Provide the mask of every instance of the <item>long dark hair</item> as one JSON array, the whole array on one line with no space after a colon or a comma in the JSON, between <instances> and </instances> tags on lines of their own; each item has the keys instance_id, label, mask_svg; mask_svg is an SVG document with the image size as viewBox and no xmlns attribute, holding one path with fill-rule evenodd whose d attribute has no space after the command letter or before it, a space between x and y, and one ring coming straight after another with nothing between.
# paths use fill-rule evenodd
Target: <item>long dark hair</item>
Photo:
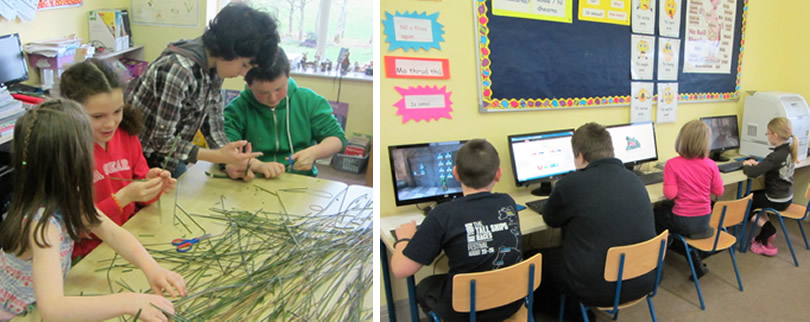
<instances>
[{"instance_id":1,"label":"long dark hair","mask_svg":"<svg viewBox=\"0 0 810 322\"><path fill-rule=\"evenodd\" d=\"M31 247L28 236L33 232L35 244L40 247L50 247L45 238L45 228L55 211L61 211L63 221L70 238L77 242L81 233L88 232L88 227L99 224L100 220L93 202L93 179L94 163L92 146L93 142L92 132L88 117L78 103L65 99L47 101L25 113L15 124L14 133L12 164L14 168L14 192L8 215L0 227L0 247L7 253L15 252L19 256L23 254ZM43 216L35 223L31 220L40 207L44 208Z\"/></svg>"},{"instance_id":2,"label":"long dark hair","mask_svg":"<svg viewBox=\"0 0 810 322\"><path fill-rule=\"evenodd\" d=\"M60 82L60 92L63 97L79 102L83 104L92 96L103 93L110 93L115 89L121 89L123 93L123 83L118 73L107 62L92 58L74 65L69 68L62 74ZM143 128L143 124L141 111L133 107L129 104L125 104L123 108L123 115L119 128L132 135L138 135Z\"/></svg>"}]
</instances>

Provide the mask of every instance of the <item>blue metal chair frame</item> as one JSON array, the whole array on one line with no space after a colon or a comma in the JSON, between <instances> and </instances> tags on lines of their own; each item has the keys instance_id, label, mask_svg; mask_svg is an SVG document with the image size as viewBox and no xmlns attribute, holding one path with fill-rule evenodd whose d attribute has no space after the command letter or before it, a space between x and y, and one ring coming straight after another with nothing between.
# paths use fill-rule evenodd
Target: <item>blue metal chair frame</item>
<instances>
[{"instance_id":1,"label":"blue metal chair frame","mask_svg":"<svg viewBox=\"0 0 810 322\"><path fill-rule=\"evenodd\" d=\"M705 305L697 275L693 264L693 260L690 253L690 248L687 242L683 236L679 234L673 234L673 236L679 239L684 245L686 255L698 296L700 301L701 309L705 311ZM727 206L723 206L720 220L717 227L718 227L712 249L709 253L714 253L717 249L717 245L719 241L721 231L728 233L727 227L723 227L727 209ZM734 253L735 245L733 245L728 248L735 272L740 292L744 291ZM751 206L751 199L746 207L745 216L743 219L743 228L734 235L737 240L736 243L741 243L740 235L745 235L746 218Z\"/></svg>"},{"instance_id":2,"label":"blue metal chair frame","mask_svg":"<svg viewBox=\"0 0 810 322\"><path fill-rule=\"evenodd\" d=\"M756 217L754 222L758 222L759 219L763 212L769 212L775 214L779 220L783 232L794 262L795 266L799 266L792 244L781 214L778 210L771 208L758 209ZM802 222L807 216L809 211L805 210L804 216L796 220L803 238L806 248L810 251L810 244L808 244L807 238L802 226ZM749 247L754 234L756 225L753 225L748 236L743 242L745 249ZM810 200L806 206L810 206ZM745 231L745 226L743 226L743 231Z\"/></svg>"},{"instance_id":3,"label":"blue metal chair frame","mask_svg":"<svg viewBox=\"0 0 810 322\"><path fill-rule=\"evenodd\" d=\"M659 251L658 262L656 270L656 279L654 287L651 293L646 298L652 321L657 321L653 304L651 299L657 294L657 289L660 283L663 259L667 241L663 239L660 244ZM612 309L604 312L613 315L613 320L618 319L621 292L623 277L625 258L625 254L621 254L615 293L613 307ZM563 294L560 301L559 321L562 322L564 319L564 310L566 298ZM579 304L581 313L585 322L589 322L587 315L587 310L591 308L591 306L586 306L580 302Z\"/></svg>"},{"instance_id":4,"label":"blue metal chair frame","mask_svg":"<svg viewBox=\"0 0 810 322\"><path fill-rule=\"evenodd\" d=\"M524 299L524 303L529 311L528 318L528 322L533 322L534 320L532 313L533 303L533 299L534 289L533 289L535 270L535 265L530 263L529 268L528 295ZM471 279L470 284L470 321L472 322L476 321L475 299L476 293L476 281ZM439 322L441 320L435 312L432 311L428 313L430 318L434 321Z\"/></svg>"}]
</instances>

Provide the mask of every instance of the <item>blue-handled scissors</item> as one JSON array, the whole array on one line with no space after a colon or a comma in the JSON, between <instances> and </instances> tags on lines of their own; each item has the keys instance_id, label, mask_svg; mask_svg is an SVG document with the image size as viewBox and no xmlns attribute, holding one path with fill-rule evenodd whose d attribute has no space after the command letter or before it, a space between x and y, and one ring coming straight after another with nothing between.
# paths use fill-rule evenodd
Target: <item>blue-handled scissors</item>
<instances>
[{"instance_id":1,"label":"blue-handled scissors","mask_svg":"<svg viewBox=\"0 0 810 322\"><path fill-rule=\"evenodd\" d=\"M172 241L172 245L176 246L176 251L182 253L187 252L191 249L193 245L200 242L202 240L213 236L209 233L208 233L196 238L190 239L177 238Z\"/></svg>"}]
</instances>

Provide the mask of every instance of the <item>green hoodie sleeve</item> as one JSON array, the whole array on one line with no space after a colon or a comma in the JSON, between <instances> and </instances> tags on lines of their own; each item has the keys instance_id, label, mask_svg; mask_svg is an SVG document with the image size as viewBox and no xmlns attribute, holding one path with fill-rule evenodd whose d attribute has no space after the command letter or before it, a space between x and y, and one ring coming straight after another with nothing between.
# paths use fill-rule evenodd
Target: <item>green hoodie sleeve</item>
<instances>
[{"instance_id":1,"label":"green hoodie sleeve","mask_svg":"<svg viewBox=\"0 0 810 322\"><path fill-rule=\"evenodd\" d=\"M232 142L245 139L245 117L243 109L246 107L242 102L241 97L238 97L226 106L224 113L224 124L225 132L229 140Z\"/></svg>"},{"instance_id":2,"label":"green hoodie sleeve","mask_svg":"<svg viewBox=\"0 0 810 322\"><path fill-rule=\"evenodd\" d=\"M341 151L346 145L347 141L343 130L333 114L333 110L326 99L319 95L314 105L314 109L310 119L312 126L312 136L315 141L319 143L328 137L334 136L340 139L342 143Z\"/></svg>"}]
</instances>

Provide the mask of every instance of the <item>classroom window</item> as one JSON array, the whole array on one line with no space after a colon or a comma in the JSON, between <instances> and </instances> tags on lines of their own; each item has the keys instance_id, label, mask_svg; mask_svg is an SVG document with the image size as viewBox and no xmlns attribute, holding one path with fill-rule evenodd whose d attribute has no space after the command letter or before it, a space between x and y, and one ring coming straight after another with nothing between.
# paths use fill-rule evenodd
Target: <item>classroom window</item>
<instances>
[{"instance_id":1,"label":"classroom window","mask_svg":"<svg viewBox=\"0 0 810 322\"><path fill-rule=\"evenodd\" d=\"M335 65L341 48L348 48L350 54L349 59L352 65L357 62L362 66L372 61L373 57L372 41L373 27L372 16L373 0L217 0L217 12L230 2L243 2L255 8L266 12L275 17L279 25L279 33L281 37L281 44L291 61L295 61L305 53L309 61L314 60L318 46L323 41L325 50L321 56L321 60L329 59ZM323 31L319 29L320 14L328 9L328 16L326 34L322 35Z\"/></svg>"}]
</instances>

